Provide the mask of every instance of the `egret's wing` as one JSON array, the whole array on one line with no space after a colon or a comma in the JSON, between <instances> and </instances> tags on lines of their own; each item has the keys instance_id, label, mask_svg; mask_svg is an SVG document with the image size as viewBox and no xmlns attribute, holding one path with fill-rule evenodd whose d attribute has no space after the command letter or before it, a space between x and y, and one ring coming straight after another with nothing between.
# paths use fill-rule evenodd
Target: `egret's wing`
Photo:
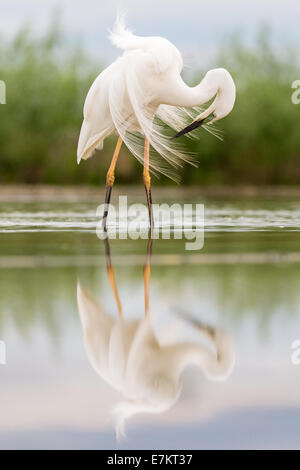
<instances>
[{"instance_id":1,"label":"egret's wing","mask_svg":"<svg viewBox=\"0 0 300 470\"><path fill-rule=\"evenodd\" d=\"M131 345L135 338L137 330L139 326L139 321L135 320L129 320L125 321L122 317L115 322L110 334L109 349L109 360L110 382L112 386L126 395L127 392L125 380L126 371L128 366L128 357L131 349Z\"/></svg>"},{"instance_id":2,"label":"egret's wing","mask_svg":"<svg viewBox=\"0 0 300 470\"><path fill-rule=\"evenodd\" d=\"M108 383L118 390L126 394L126 389L124 380L128 357L131 348L131 344L134 340L139 326L139 321L135 320L131 320L126 322L121 318L115 320L106 313L88 290L83 288L78 282L77 293L77 298L80 317L84 333L84 337L86 350L90 363L99 375Z\"/></svg>"},{"instance_id":3,"label":"egret's wing","mask_svg":"<svg viewBox=\"0 0 300 470\"><path fill-rule=\"evenodd\" d=\"M128 352L127 375L128 378L131 378L135 376L140 373L144 373L149 374L154 365L152 364L151 353L159 349L159 344L156 339L153 331L152 324L150 318L146 317L140 321L134 337L131 343L130 348ZM144 370L147 363L147 371Z\"/></svg>"},{"instance_id":4,"label":"egret's wing","mask_svg":"<svg viewBox=\"0 0 300 470\"><path fill-rule=\"evenodd\" d=\"M92 156L95 149L102 149L104 139L114 131L114 126L110 115L108 103L108 98L110 79L111 75L114 73L115 63L114 63L102 72L96 79L92 85L87 95L84 107L84 118L81 129L79 139L77 153L77 160L79 164L81 159L86 159Z\"/></svg>"},{"instance_id":5,"label":"egret's wing","mask_svg":"<svg viewBox=\"0 0 300 470\"><path fill-rule=\"evenodd\" d=\"M114 323L113 319L106 313L88 290L81 287L80 283L78 283L77 290L77 300L80 317L84 333L84 338L87 355L94 369L104 378L108 375L108 364L109 344L111 331Z\"/></svg>"}]
</instances>

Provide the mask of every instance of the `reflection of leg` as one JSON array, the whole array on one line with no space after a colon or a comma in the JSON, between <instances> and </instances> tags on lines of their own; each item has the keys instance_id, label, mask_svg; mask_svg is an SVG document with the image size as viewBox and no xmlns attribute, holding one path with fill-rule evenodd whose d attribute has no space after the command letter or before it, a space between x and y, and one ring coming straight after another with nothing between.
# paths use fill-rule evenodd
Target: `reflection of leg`
<instances>
[{"instance_id":1,"label":"reflection of leg","mask_svg":"<svg viewBox=\"0 0 300 470\"><path fill-rule=\"evenodd\" d=\"M105 205L103 219L103 224L102 224L105 231L106 231L106 226L108 211L110 200L112 188L115 178L114 174L115 172L115 168L121 147L122 143L122 138L119 136L115 150L112 159L106 178L106 190Z\"/></svg>"},{"instance_id":2,"label":"reflection of leg","mask_svg":"<svg viewBox=\"0 0 300 470\"><path fill-rule=\"evenodd\" d=\"M152 248L152 241L151 232L150 230L149 237L147 247L147 251L146 264L145 264L143 272L144 276L144 287L145 307L145 311L146 317L149 313L149 306L150 302L149 297L149 291L150 271L151 260Z\"/></svg>"},{"instance_id":3,"label":"reflection of leg","mask_svg":"<svg viewBox=\"0 0 300 470\"><path fill-rule=\"evenodd\" d=\"M144 163L143 178L146 192L148 208L149 215L150 229L151 236L152 238L153 222L152 202L151 189L151 179L149 170L150 150L150 144L149 140L145 137Z\"/></svg>"},{"instance_id":4,"label":"reflection of leg","mask_svg":"<svg viewBox=\"0 0 300 470\"><path fill-rule=\"evenodd\" d=\"M114 270L112 265L110 251L110 247L108 238L104 238L105 250L106 262L108 278L111 285L114 296L117 304L118 312L118 313L121 318L122 314L122 307L121 305L117 287L114 274Z\"/></svg>"}]
</instances>

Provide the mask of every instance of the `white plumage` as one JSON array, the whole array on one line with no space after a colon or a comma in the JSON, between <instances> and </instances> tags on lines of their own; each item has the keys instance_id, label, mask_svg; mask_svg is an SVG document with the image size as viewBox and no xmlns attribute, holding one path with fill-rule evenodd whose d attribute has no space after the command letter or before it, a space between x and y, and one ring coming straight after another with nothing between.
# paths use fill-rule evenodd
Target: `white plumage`
<instances>
[{"instance_id":1,"label":"white plumage","mask_svg":"<svg viewBox=\"0 0 300 470\"><path fill-rule=\"evenodd\" d=\"M172 170L186 161L195 165L194 157L183 150L177 140L170 139L165 133L163 122L177 131L184 127L194 119L203 119L213 114L214 116L210 123L227 115L232 109L235 99L235 86L230 74L224 69L215 69L208 72L198 86L189 88L181 78L183 63L181 54L173 44L161 37L141 37L133 35L125 26L123 18L118 16L113 32L109 35L112 43L125 52L109 66L96 78L87 95L84 107L84 118L78 144L78 161L89 158L96 149L102 149L105 138L116 131L136 158L143 164L144 140L146 136L155 152L150 157L150 169L154 172L160 172L176 180L177 176ZM197 116L202 110L198 107L215 97L208 109ZM206 129L214 133L207 125L203 125ZM160 154L164 159L156 157Z\"/></svg>"},{"instance_id":2,"label":"white plumage","mask_svg":"<svg viewBox=\"0 0 300 470\"><path fill-rule=\"evenodd\" d=\"M212 349L196 342L176 342L166 345L160 343L153 332L150 316L137 320L126 320L122 317L114 318L107 314L89 292L78 284L77 299L87 355L94 370L111 386L122 394L126 400L118 404L114 409L117 436L124 434L125 420L138 413L151 413L156 414L164 412L171 408L179 398L182 390L182 373L190 365L196 365L210 380L219 381L224 381L231 375L235 362L235 349L231 338L225 330L218 328L214 329L206 327L200 324L196 325L201 333L208 339Z\"/></svg>"}]
</instances>

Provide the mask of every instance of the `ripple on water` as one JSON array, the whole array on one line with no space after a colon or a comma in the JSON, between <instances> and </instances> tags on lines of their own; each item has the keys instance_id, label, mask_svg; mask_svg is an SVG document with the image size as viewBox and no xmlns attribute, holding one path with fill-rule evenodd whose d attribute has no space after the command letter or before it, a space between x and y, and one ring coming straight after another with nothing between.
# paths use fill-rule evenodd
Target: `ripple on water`
<instances>
[{"instance_id":1,"label":"ripple on water","mask_svg":"<svg viewBox=\"0 0 300 470\"><path fill-rule=\"evenodd\" d=\"M42 204L35 210L27 203L22 207L18 206L18 210L14 210L12 203L9 210L0 210L0 232L39 231L74 231L78 230L90 232L96 230L98 224L101 219L97 213L97 205L79 205L74 202L72 209L63 207L56 203L51 207L47 203L47 210L42 210ZM243 205L235 204L205 204L204 226L206 231L250 231L273 230L293 230L298 231L300 227L300 207L294 203L286 204L284 209L272 208L267 209L259 207L256 200L254 208L243 208ZM202 219L195 226L195 209L191 212L187 221L183 224L181 212L176 209L170 223L167 217L155 217L155 223L156 229L163 230L170 226L174 231L186 228L202 228L203 223ZM124 231L128 222L133 224L133 219L127 219L126 214L121 212L117 217L116 221L108 220L109 227L120 231ZM144 228L148 225L147 217L141 223Z\"/></svg>"}]
</instances>

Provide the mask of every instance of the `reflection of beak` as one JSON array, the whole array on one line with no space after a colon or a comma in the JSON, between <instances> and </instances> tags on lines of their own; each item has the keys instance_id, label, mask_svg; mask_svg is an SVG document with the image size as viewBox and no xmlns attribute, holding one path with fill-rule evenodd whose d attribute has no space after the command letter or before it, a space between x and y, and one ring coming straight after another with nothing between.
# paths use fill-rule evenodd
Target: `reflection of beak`
<instances>
[{"instance_id":1,"label":"reflection of beak","mask_svg":"<svg viewBox=\"0 0 300 470\"><path fill-rule=\"evenodd\" d=\"M201 119L197 118L189 125L183 129L173 136L172 135L172 139L178 138L179 137L190 132L195 129L201 126L205 123L208 123L213 117L213 113L210 113L209 115Z\"/></svg>"}]
</instances>

